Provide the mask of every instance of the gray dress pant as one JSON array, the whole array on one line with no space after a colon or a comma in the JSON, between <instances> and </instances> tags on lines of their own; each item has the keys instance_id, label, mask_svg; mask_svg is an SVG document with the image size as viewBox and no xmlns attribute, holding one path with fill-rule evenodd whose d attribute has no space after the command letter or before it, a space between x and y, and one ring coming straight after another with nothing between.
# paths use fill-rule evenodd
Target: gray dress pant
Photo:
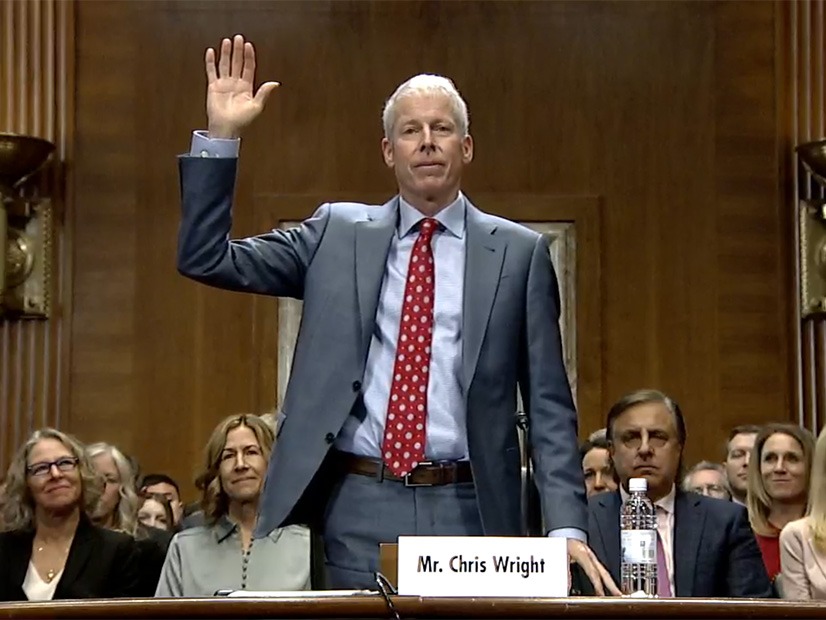
<instances>
[{"instance_id":1,"label":"gray dress pant","mask_svg":"<svg viewBox=\"0 0 826 620\"><path fill-rule=\"evenodd\" d=\"M435 536L439 535L462 536L482 535L483 531L473 483L465 483L426 487L405 487L403 483L355 474L348 474L338 481L333 490L325 513L324 528L325 563L327 571L327 584L330 589L377 589L374 573L379 570L379 543L395 543L400 535Z\"/></svg>"}]
</instances>

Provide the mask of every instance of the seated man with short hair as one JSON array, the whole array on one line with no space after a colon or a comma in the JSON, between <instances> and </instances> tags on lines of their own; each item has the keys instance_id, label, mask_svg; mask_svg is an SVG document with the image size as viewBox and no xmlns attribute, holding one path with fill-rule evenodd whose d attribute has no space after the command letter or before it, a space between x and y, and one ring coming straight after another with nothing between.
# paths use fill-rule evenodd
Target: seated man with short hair
<instances>
[{"instance_id":1,"label":"seated man with short hair","mask_svg":"<svg viewBox=\"0 0 826 620\"><path fill-rule=\"evenodd\" d=\"M589 499L589 543L600 561L609 571L616 582L621 583L620 513L630 478L646 478L648 485L648 495L657 509L658 559L658 596L663 597L773 597L773 591L744 508L738 505L684 492L676 487L686 436L685 423L679 408L669 397L657 391L643 390L626 396L611 408L607 421L607 435L612 459L621 484L619 492L597 494Z\"/></svg>"}]
</instances>

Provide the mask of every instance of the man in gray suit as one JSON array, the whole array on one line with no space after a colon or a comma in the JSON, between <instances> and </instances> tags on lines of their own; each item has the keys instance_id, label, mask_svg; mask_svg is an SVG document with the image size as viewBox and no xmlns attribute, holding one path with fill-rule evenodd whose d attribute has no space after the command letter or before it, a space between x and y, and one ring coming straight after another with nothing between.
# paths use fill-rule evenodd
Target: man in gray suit
<instances>
[{"instance_id":1,"label":"man in gray suit","mask_svg":"<svg viewBox=\"0 0 826 620\"><path fill-rule=\"evenodd\" d=\"M255 53L239 34L222 42L219 61L211 48L206 53L208 133L195 132L190 156L180 159L183 213L179 239L178 271L193 279L219 288L303 299L303 312L275 455L271 460L258 523L259 535L295 520L317 520L323 529L329 584L334 587L372 587L378 564L378 545L404 535L520 535L520 461L515 411L518 382L530 421L530 437L548 534L566 537L570 558L581 565L599 593L617 588L585 542L588 521L576 435L576 416L560 350L558 290L546 240L529 229L479 211L460 190L461 172L474 156L466 105L449 79L420 75L402 84L388 101L384 113L383 157L396 176L400 193L383 206L328 202L297 228L230 242L232 202L240 132L259 114L278 83L268 82L253 93Z\"/></svg>"}]
</instances>

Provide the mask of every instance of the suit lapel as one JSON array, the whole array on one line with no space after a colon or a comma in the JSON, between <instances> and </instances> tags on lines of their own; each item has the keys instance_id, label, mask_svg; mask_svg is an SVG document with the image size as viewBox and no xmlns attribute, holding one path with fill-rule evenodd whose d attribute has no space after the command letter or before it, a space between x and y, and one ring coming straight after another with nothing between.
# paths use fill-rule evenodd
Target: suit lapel
<instances>
[{"instance_id":1,"label":"suit lapel","mask_svg":"<svg viewBox=\"0 0 826 620\"><path fill-rule=\"evenodd\" d=\"M620 570L621 554L620 531L620 511L622 502L619 492L605 493L598 495L595 499L598 509L594 511L600 541L593 541L602 546L602 553L596 550L598 557L605 559L607 568L615 582L619 584L621 579Z\"/></svg>"},{"instance_id":2,"label":"suit lapel","mask_svg":"<svg viewBox=\"0 0 826 620\"><path fill-rule=\"evenodd\" d=\"M360 320L360 340L365 360L375 320L381 285L386 265L386 260L393 234L396 230L398 207L398 196L381 207L374 208L375 213L369 213L367 221L356 223L355 262L356 279Z\"/></svg>"},{"instance_id":3,"label":"suit lapel","mask_svg":"<svg viewBox=\"0 0 826 620\"><path fill-rule=\"evenodd\" d=\"M700 497L693 494L684 493L678 490L675 499L674 529L673 538L673 551L675 596L684 597L691 597L693 590L697 556L704 526L706 514L701 505Z\"/></svg>"},{"instance_id":4,"label":"suit lapel","mask_svg":"<svg viewBox=\"0 0 826 620\"><path fill-rule=\"evenodd\" d=\"M78 581L89 560L93 545L94 531L92 525L85 516L81 516L78 526L69 551L63 573L55 591L55 598L74 598L74 586Z\"/></svg>"},{"instance_id":5,"label":"suit lapel","mask_svg":"<svg viewBox=\"0 0 826 620\"><path fill-rule=\"evenodd\" d=\"M493 303L498 288L504 257L506 245L501 235L496 235L497 227L495 221L489 220L467 200L466 225L466 250L463 313L463 383L466 394L475 371Z\"/></svg>"}]
</instances>

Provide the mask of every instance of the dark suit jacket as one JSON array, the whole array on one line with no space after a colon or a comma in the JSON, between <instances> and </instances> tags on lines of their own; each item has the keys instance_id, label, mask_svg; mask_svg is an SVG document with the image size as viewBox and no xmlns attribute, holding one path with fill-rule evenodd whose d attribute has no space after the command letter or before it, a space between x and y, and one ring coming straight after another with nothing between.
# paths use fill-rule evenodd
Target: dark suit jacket
<instances>
[{"instance_id":1,"label":"dark suit jacket","mask_svg":"<svg viewBox=\"0 0 826 620\"><path fill-rule=\"evenodd\" d=\"M136 535L136 542L139 558L139 596L154 597L158 584L168 549L174 533L156 528L139 525Z\"/></svg>"},{"instance_id":2,"label":"dark suit jacket","mask_svg":"<svg viewBox=\"0 0 826 620\"><path fill-rule=\"evenodd\" d=\"M706 497L697 494L678 491L675 499L674 532L673 539L675 595L679 597L740 597L773 598L773 590L744 508L734 503ZM620 585L620 530L619 523L622 500L619 492L598 494L589 499L589 542L597 557L610 572L616 583Z\"/></svg>"},{"instance_id":3,"label":"dark suit jacket","mask_svg":"<svg viewBox=\"0 0 826 620\"><path fill-rule=\"evenodd\" d=\"M282 411L285 415L279 430L279 448L270 460L258 524L259 537L286 522L315 477L349 415L363 415L362 384L388 252L397 227L399 198L380 206L351 203L328 203L293 230L277 230L253 238L230 241L232 204L237 160L182 156L180 160L183 215L179 233L178 270L188 277L219 288L303 299L302 318ZM462 315L462 366L459 379L466 402L466 431L484 533L495 535L519 535L522 531L520 457L516 423L516 395L518 382L530 424L536 482L542 496L545 524L548 529L571 527L587 530L587 516L581 462L577 452L576 415L563 362L559 325L559 293L546 238L523 226L479 211L467 201L465 279Z\"/></svg>"},{"instance_id":4,"label":"dark suit jacket","mask_svg":"<svg viewBox=\"0 0 826 620\"><path fill-rule=\"evenodd\" d=\"M139 570L139 558L134 539L127 534L111 531L95 526L84 517L80 521L65 564L64 571L56 588L54 599L71 599L131 597L140 595ZM28 600L22 588L30 560L34 530L0 533L0 601L23 601Z\"/></svg>"}]
</instances>

